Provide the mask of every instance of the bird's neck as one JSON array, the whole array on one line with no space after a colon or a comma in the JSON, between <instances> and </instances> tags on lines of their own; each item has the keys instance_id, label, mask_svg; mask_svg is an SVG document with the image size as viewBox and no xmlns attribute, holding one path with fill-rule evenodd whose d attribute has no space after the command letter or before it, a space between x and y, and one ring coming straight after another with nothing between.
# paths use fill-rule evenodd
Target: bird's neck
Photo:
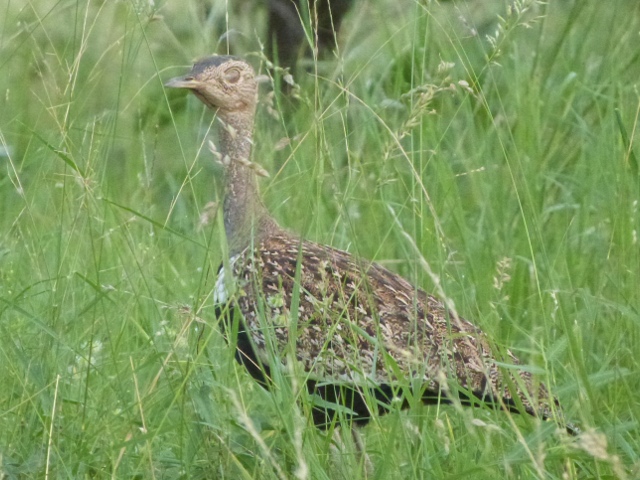
<instances>
[{"instance_id":1,"label":"bird's neck","mask_svg":"<svg viewBox=\"0 0 640 480\"><path fill-rule=\"evenodd\" d=\"M219 112L219 117L222 124L220 131L220 147L221 160L226 169L225 187L226 191L224 202L224 222L230 255L234 255L240 252L253 243L257 242L278 227L268 212L260 197L257 179L255 172L249 165L252 145L253 111L227 113Z\"/></svg>"}]
</instances>

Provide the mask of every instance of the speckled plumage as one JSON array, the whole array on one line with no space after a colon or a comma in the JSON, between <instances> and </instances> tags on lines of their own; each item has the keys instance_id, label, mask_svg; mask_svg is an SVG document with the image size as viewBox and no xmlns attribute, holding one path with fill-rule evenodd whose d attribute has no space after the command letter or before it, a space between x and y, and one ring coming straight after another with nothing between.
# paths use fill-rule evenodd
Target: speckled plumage
<instances>
[{"instance_id":1,"label":"speckled plumage","mask_svg":"<svg viewBox=\"0 0 640 480\"><path fill-rule=\"evenodd\" d=\"M553 418L557 404L549 395L544 385L536 382L530 373L518 368L519 361L508 351L503 361L513 364L513 369L500 368L485 336L480 329L449 311L440 300L413 286L401 277L375 263L359 262L349 253L286 235L277 234L264 239L254 248L248 248L233 262L234 295L257 359L263 365L269 365L273 358L286 359L290 348L290 331L295 330L295 359L311 380L326 384L352 385L359 389L408 384L425 389L423 395L433 397L457 395L467 402L473 397L491 402L502 402L505 407L517 411L519 401L527 413L545 418ZM296 297L297 314L290 311ZM511 388L504 378L505 373L510 376ZM518 398L512 398L512 387ZM553 409L548 403L554 401Z\"/></svg>"},{"instance_id":2,"label":"speckled plumage","mask_svg":"<svg viewBox=\"0 0 640 480\"><path fill-rule=\"evenodd\" d=\"M192 89L205 104L216 109L223 123L221 155L226 157L227 189L224 212L226 229L232 257L216 282L215 299L229 306L219 312L237 310L241 314L236 357L259 382L268 387L271 371L277 365L295 361L295 367L306 374L308 390L332 402L346 403L356 421L366 422L372 408L383 414L403 384L420 391L425 402L447 401L457 397L464 404L476 404L480 400L564 424L558 403L541 383L519 366L519 362L508 350L499 356L480 329L447 309L444 303L379 265L359 259L346 252L304 240L279 227L269 214L259 198L255 173L248 162L257 88L252 69L244 61L230 57L217 57L197 63L188 76L172 80L169 85ZM323 426L334 418L331 409L325 405L313 411L315 424ZM365 400L373 395L379 402L370 406ZM234 89L238 78L247 80L240 88ZM229 86L226 78L234 80Z\"/></svg>"}]
</instances>

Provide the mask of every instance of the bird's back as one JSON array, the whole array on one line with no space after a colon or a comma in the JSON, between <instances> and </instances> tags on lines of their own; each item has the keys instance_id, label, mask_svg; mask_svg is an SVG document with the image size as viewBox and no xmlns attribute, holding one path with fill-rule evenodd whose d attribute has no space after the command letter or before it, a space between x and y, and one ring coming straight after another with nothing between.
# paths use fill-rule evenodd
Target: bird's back
<instances>
[{"instance_id":1,"label":"bird's back","mask_svg":"<svg viewBox=\"0 0 640 480\"><path fill-rule=\"evenodd\" d=\"M235 299L242 315L248 342L241 348L252 349L244 354L255 356L261 370L272 368L274 359L290 359L293 355L314 385L344 385L359 389L388 389L398 385L409 385L422 389L423 399L450 399L454 396L467 404L483 400L511 410L524 412L543 418L552 418L557 405L545 387L519 366L518 360L509 352L497 357L482 331L447 308L443 302L412 285L400 276L374 263L361 262L349 253L283 234L266 237L233 260L233 275L236 280Z\"/></svg>"}]
</instances>

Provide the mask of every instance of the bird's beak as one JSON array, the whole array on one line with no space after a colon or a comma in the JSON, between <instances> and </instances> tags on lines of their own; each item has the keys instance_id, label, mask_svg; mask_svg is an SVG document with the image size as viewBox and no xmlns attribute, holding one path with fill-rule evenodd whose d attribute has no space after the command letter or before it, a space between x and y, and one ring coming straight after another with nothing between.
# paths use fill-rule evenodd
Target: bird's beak
<instances>
[{"instance_id":1,"label":"bird's beak","mask_svg":"<svg viewBox=\"0 0 640 480\"><path fill-rule=\"evenodd\" d=\"M195 89L199 87L201 83L194 79L189 75L184 75L186 76L176 77L171 79L164 84L165 87L174 88Z\"/></svg>"}]
</instances>

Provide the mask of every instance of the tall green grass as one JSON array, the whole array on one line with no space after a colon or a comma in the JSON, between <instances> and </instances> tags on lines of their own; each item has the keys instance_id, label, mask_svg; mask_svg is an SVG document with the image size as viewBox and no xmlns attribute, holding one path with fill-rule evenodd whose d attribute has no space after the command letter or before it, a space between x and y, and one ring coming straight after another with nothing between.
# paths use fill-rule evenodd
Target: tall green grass
<instances>
[{"instance_id":1,"label":"tall green grass","mask_svg":"<svg viewBox=\"0 0 640 480\"><path fill-rule=\"evenodd\" d=\"M308 237L378 261L430 291L438 291L493 338L497 345L509 347L556 392L569 418L582 426L586 434L570 440L549 425L497 411L419 406L375 420L361 432L373 469L368 472L347 431L328 436L310 427L306 418L313 400L299 392L301 378L280 378L273 393L264 392L237 364L214 323L211 293L224 245L223 231L208 202L220 200L219 170L204 146L212 131L211 115L196 99L162 89L163 80L184 72L193 58L227 50L226 39L232 38L236 55L259 51L264 15L252 2L189 2L83 2L65 0L8 2L0 8L0 477L5 478L537 478L635 478L640 470L640 332L639 175L637 142L640 8L635 1L494 2L360 2L344 25L337 56L311 62L295 76L297 100L275 88L272 115L264 100L257 122L254 158L272 173L262 186L268 205L283 225ZM257 54L254 63L281 83L281 74L267 70Z\"/></svg>"}]
</instances>

